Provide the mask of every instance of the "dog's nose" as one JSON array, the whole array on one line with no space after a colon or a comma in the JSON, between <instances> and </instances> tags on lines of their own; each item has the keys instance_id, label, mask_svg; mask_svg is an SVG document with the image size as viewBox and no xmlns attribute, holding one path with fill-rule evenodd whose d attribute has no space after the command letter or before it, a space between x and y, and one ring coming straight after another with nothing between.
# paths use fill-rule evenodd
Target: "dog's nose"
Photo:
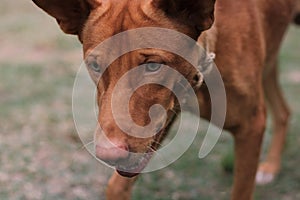
<instances>
[{"instance_id":1,"label":"dog's nose","mask_svg":"<svg viewBox=\"0 0 300 200\"><path fill-rule=\"evenodd\" d=\"M110 142L108 146L108 144L104 145L98 144L96 146L96 157L105 162L111 165L116 165L119 161L127 159L129 156L129 150L128 145L121 143L114 143Z\"/></svg>"}]
</instances>

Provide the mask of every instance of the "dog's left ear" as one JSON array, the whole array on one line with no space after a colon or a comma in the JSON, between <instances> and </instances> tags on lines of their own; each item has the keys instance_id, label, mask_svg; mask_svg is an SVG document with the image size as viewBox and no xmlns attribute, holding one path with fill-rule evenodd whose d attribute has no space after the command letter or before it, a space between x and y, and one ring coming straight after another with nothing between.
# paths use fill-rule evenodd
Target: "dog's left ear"
<instances>
[{"instance_id":1,"label":"dog's left ear","mask_svg":"<svg viewBox=\"0 0 300 200\"><path fill-rule=\"evenodd\" d=\"M214 21L214 10L215 0L152 0L153 5L158 8L163 10L166 14L167 16L180 20L182 23L190 25L195 27L199 32L209 29L212 25Z\"/></svg>"},{"instance_id":2,"label":"dog's left ear","mask_svg":"<svg viewBox=\"0 0 300 200\"><path fill-rule=\"evenodd\" d=\"M88 2L87 0L32 0L36 5L55 18L63 31L68 34L72 34L80 36L80 33L85 22L89 15L91 6Z\"/></svg>"}]
</instances>

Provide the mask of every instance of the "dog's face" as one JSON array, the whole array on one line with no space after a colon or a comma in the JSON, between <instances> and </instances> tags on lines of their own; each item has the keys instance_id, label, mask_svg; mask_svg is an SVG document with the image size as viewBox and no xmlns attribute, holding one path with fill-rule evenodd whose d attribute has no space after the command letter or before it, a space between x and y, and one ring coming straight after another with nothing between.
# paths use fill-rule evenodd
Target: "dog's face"
<instances>
[{"instance_id":1,"label":"dog's face","mask_svg":"<svg viewBox=\"0 0 300 200\"><path fill-rule=\"evenodd\" d=\"M181 74L193 85L197 84L198 72L189 63L179 56L172 53L161 50L149 48L133 51L118 58L104 70L105 62L105 55L101 52L94 50L100 43L117 34L125 31L143 27L155 27L171 29L187 35L196 40L202 31L208 29L213 22L214 0L192 0L188 1L180 0L68 0L64 1L54 0L45 1L39 0L33 0L37 5L56 18L63 31L70 34L77 34L83 45L85 61L91 77L97 85L99 114L98 118L99 126L96 131L95 135L96 155L101 159L115 166L120 173L125 176L132 176L138 173L145 165L150 157L143 158L127 152L140 153L151 152L156 149L164 135L164 131L172 121L178 108L177 101L170 89L178 82L180 77L169 72L164 66L166 65L177 70ZM129 74L118 92L119 97L126 96L133 88L134 82L141 82L148 79L155 82L164 82L169 88L156 84L146 84L136 89L130 98L128 105L124 105L121 97L112 105L112 100L115 87L122 76L137 66L143 66L138 72ZM117 125L114 113L126 124L128 117L123 113L124 107L128 107L129 115L134 124L143 127L151 124L149 131L159 132L148 137L142 135L135 137L128 126L126 132ZM150 118L149 111L154 104L160 104L166 111L166 115L160 115ZM120 46L130 44L123 41ZM111 48L118 49L118 45Z\"/></svg>"}]
</instances>

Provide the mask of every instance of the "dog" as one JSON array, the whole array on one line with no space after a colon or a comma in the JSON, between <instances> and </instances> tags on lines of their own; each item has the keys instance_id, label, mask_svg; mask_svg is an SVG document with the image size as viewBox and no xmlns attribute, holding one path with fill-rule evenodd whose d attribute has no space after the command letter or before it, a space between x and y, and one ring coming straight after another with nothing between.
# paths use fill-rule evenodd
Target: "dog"
<instances>
[{"instance_id":1,"label":"dog","mask_svg":"<svg viewBox=\"0 0 300 200\"><path fill-rule=\"evenodd\" d=\"M32 0L36 5L55 18L63 31L68 34L77 35L83 46L85 60L90 60L87 64L90 75L101 69L102 65L95 57L87 59L92 50L100 43L111 36L125 31L143 27L156 27L174 30L188 36L201 44L207 44L216 55L215 62L224 82L227 99L227 110L224 128L232 133L234 140L235 150L234 178L231 199L236 200L252 200L255 183L264 184L271 182L279 172L282 152L287 131L290 112L281 92L278 82L278 55L282 39L293 17L297 23L298 19L293 13L296 6L296 0L257 0L241 1L225 0L221 1L209 0L65 0ZM98 158L116 167L116 171L109 181L107 191L107 199L111 200L122 199L130 199L132 187L136 179L138 173L122 172L118 167L120 162L128 160L132 163L136 163L135 158L130 157L128 152L145 153L152 149L156 150L176 117L174 110L178 112L176 99L168 89L153 85L147 85L135 93L130 100L130 113L135 123L141 126L146 126L149 122L149 110L152 104L161 104L167 111L167 119L162 126L162 130L157 135L146 138L136 138L128 135L118 127L113 117L111 102L113 89L120 77L134 66L144 63L156 71L160 67L153 67L151 63L164 64L177 69L193 86L199 78L197 70L192 70L191 64L174 54L159 49L141 49L122 56L112 63L104 73L102 79L97 83L99 112L98 121L102 129L97 129L95 134L96 154ZM268 155L265 161L259 165L260 154L266 123L266 104L268 104L273 118L273 126L274 134ZM201 117L209 120L211 113L211 104L207 85L203 84L195 89L201 112ZM158 124L161 119L157 119L155 123ZM175 81L171 76L170 82ZM124 90L129 89L124 85Z\"/></svg>"}]
</instances>

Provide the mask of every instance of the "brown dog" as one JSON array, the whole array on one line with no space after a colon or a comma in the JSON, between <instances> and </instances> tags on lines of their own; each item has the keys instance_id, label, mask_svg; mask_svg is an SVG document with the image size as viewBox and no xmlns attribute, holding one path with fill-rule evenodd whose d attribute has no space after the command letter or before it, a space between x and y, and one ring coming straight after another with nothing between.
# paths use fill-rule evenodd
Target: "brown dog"
<instances>
[{"instance_id":1,"label":"brown dog","mask_svg":"<svg viewBox=\"0 0 300 200\"><path fill-rule=\"evenodd\" d=\"M141 27L160 27L175 30L185 34L201 43L208 42L216 55L216 63L224 81L227 97L227 114L224 128L233 134L235 142L235 157L234 180L232 195L233 200L251 200L255 182L256 172L258 168L257 183L267 183L273 180L274 176L279 172L281 156L286 134L289 112L278 85L277 62L280 45L285 32L292 18L295 0L256 0L242 1L224 0L215 2L215 0L66 0L32 0L40 7L55 18L64 32L77 35L82 43L89 70L91 74L101 69L101 64L96 55L88 59L91 50L97 45L106 39L120 32ZM152 85L145 85L131 97L129 109L133 119L139 126L146 126L149 122L148 110L154 104L160 104L167 110L168 122L163 125L163 130L158 135L143 139L130 136L119 129L113 118L111 105L112 91L120 77L134 66L138 66L142 63L162 63L177 69L193 85L197 76L197 70L192 70L191 65L177 55L156 49L144 49L128 53L122 56L109 66L98 85L99 123L104 131L97 130L95 140L97 156L101 159L117 167L122 160L129 160L133 163L137 163L134 158L128 157L127 151L141 153L156 149L174 120L178 105L174 96L168 89ZM136 175L132 173L122 173L119 169L108 182L107 199L113 200L120 199L130 199L131 189L136 178L126 178ZM260 153L262 141L266 123L266 101L269 105L273 116L274 135L269 153L266 161L258 167ZM210 120L210 100L207 87L204 83L200 88L196 90L201 110L201 116ZM207 31L199 37L201 33L211 27L215 17L214 31ZM103 139L104 134L111 143ZM124 90L128 89L129 86L124 86ZM171 76L170 82L175 81ZM160 119L155 123L159 124Z\"/></svg>"}]
</instances>

